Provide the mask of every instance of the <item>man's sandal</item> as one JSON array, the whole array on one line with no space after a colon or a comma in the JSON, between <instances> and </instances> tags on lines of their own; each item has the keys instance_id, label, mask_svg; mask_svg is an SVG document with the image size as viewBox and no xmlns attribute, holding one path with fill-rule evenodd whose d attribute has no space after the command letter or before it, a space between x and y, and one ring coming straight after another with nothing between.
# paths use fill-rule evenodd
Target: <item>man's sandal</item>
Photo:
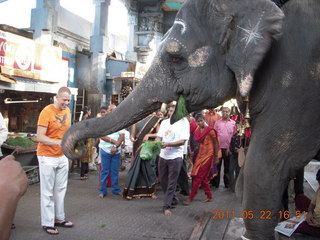
<instances>
[{"instance_id":1,"label":"man's sandal","mask_svg":"<svg viewBox=\"0 0 320 240\"><path fill-rule=\"evenodd\" d=\"M56 235L59 234L58 230L56 228L47 226L43 226L44 231L48 234L52 235Z\"/></svg>"},{"instance_id":2,"label":"man's sandal","mask_svg":"<svg viewBox=\"0 0 320 240\"><path fill-rule=\"evenodd\" d=\"M67 228L72 228L74 226L72 222L68 221L64 221L60 222L55 222L55 226Z\"/></svg>"}]
</instances>

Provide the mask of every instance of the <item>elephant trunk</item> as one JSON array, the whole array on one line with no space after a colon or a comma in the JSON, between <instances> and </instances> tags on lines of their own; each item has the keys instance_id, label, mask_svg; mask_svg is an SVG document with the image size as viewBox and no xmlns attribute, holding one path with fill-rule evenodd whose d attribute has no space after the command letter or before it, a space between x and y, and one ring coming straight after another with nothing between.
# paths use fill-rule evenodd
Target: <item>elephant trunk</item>
<instances>
[{"instance_id":1,"label":"elephant trunk","mask_svg":"<svg viewBox=\"0 0 320 240\"><path fill-rule=\"evenodd\" d=\"M65 134L62 141L62 149L65 155L70 159L78 159L82 157L85 151L84 146L78 144L83 140L89 138L99 138L128 127L134 123L144 118L161 107L161 102L154 96L147 96L150 92L154 93L154 89L152 90L147 86L154 85L152 84L139 84L134 90L120 105L109 114L103 117L91 119L79 122L71 126Z\"/></svg>"}]
</instances>

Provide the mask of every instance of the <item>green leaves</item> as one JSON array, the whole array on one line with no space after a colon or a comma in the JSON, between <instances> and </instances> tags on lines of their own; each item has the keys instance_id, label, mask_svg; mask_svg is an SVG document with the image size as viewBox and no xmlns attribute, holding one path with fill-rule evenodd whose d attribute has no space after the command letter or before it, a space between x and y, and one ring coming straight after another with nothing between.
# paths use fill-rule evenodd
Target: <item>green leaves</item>
<instances>
[{"instance_id":1,"label":"green leaves","mask_svg":"<svg viewBox=\"0 0 320 240\"><path fill-rule=\"evenodd\" d=\"M175 111L172 117L171 118L171 124L172 124L178 121L184 117L186 117L188 115L188 111L186 106L186 102L185 98L181 95L180 96L177 103Z\"/></svg>"}]
</instances>

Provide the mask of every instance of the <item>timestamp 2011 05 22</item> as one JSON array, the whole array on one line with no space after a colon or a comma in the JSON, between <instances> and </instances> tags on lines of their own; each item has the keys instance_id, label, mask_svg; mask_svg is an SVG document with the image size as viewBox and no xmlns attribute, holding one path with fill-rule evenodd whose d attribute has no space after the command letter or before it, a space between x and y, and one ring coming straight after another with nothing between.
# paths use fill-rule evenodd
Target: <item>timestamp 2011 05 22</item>
<instances>
[{"instance_id":1,"label":"timestamp 2011 05 22","mask_svg":"<svg viewBox=\"0 0 320 240\"><path fill-rule=\"evenodd\" d=\"M240 212L241 213L231 210L233 211L223 210L215 210L211 212L213 214L211 218L214 219L231 219L235 218L252 219L271 220L273 216L273 215L271 210L258 210L260 211L244 210ZM296 211L292 214L291 215L289 211L285 210L286 211L279 211L275 213L282 219L288 219L294 216L296 216L299 220L299 218L306 213L303 211Z\"/></svg>"}]
</instances>

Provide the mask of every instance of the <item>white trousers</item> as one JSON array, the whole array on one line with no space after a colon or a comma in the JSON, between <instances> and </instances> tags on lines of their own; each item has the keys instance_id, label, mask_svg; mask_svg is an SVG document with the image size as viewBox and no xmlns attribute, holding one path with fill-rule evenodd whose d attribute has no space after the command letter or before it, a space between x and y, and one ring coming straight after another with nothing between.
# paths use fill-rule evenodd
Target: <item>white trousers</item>
<instances>
[{"instance_id":1,"label":"white trousers","mask_svg":"<svg viewBox=\"0 0 320 240\"><path fill-rule=\"evenodd\" d=\"M53 227L55 220L59 220L65 221L64 200L67 188L68 177L69 165L68 159L64 156L58 157L54 157L38 156L40 177L40 190L41 212L41 225Z\"/></svg>"}]
</instances>

